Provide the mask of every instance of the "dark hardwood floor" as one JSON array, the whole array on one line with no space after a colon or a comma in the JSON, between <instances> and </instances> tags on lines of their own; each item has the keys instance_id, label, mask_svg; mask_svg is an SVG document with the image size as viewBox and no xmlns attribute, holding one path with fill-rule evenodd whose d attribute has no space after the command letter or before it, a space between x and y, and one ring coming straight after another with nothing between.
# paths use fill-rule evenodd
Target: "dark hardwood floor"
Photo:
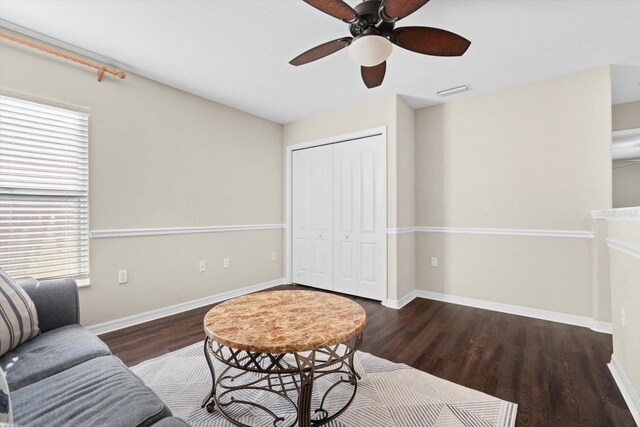
<instances>
[{"instance_id":1,"label":"dark hardwood floor","mask_svg":"<svg viewBox=\"0 0 640 427\"><path fill-rule=\"evenodd\" d=\"M634 421L607 367L612 351L611 335L597 333L584 328L423 299L416 299L400 310L386 308L378 302L350 296L365 308L368 318L361 350L392 361L404 363L437 376L518 404L517 426L635 426ZM130 366L203 340L202 319L210 307L204 307L143 324L101 335L114 353ZM277 289L307 289L300 286L282 286Z\"/></svg>"}]
</instances>

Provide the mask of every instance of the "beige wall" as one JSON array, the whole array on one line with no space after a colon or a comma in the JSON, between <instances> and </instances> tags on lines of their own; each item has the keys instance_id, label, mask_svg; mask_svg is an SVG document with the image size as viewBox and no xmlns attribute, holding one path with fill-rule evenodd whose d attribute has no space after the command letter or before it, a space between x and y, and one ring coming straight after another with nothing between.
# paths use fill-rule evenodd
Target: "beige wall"
<instances>
[{"instance_id":1,"label":"beige wall","mask_svg":"<svg viewBox=\"0 0 640 427\"><path fill-rule=\"evenodd\" d=\"M416 190L415 181L415 112L401 97L397 97L396 117L397 129L397 157L397 187L396 191L397 209L397 228L411 227L416 224L415 194ZM408 233L395 236L396 240L397 268L396 276L397 296L398 300L407 295L415 289L417 284L416 257L416 237L414 233Z\"/></svg>"},{"instance_id":2,"label":"beige wall","mask_svg":"<svg viewBox=\"0 0 640 427\"><path fill-rule=\"evenodd\" d=\"M90 109L90 229L97 230L136 228L181 227L283 223L282 126L129 73L123 81L106 76L99 84L93 71L2 41L0 45L0 88L3 92ZM90 246L91 285L80 290L82 322L89 325L283 277L282 230L212 234L92 239ZM129 283L121 286L116 283L119 269L129 269ZM207 260L207 272L198 274L199 260ZM231 257L231 269L221 269L223 257ZM273 250L278 253L278 262L270 261Z\"/></svg>"},{"instance_id":3,"label":"beige wall","mask_svg":"<svg viewBox=\"0 0 640 427\"><path fill-rule=\"evenodd\" d=\"M627 129L640 128L640 101L626 103L613 105L612 110L612 130L623 130Z\"/></svg>"},{"instance_id":4,"label":"beige wall","mask_svg":"<svg viewBox=\"0 0 640 427\"><path fill-rule=\"evenodd\" d=\"M612 181L613 197L613 207L615 208L640 206L640 162L618 161L613 161Z\"/></svg>"},{"instance_id":5,"label":"beige wall","mask_svg":"<svg viewBox=\"0 0 640 427\"><path fill-rule=\"evenodd\" d=\"M394 227L397 222L396 183L396 104L396 95L382 97L370 103L355 105L348 108L304 119L284 125L283 140L284 146L342 135L383 126L387 126L387 196L388 200L387 207L387 222L389 227Z\"/></svg>"},{"instance_id":6,"label":"beige wall","mask_svg":"<svg viewBox=\"0 0 640 427\"><path fill-rule=\"evenodd\" d=\"M587 239L567 239L538 237L420 233L418 237L417 250L419 287L428 291L500 303L546 310L562 313L591 317L592 312L591 277L591 241ZM430 256L439 256L439 266L435 268L430 266Z\"/></svg>"},{"instance_id":7,"label":"beige wall","mask_svg":"<svg viewBox=\"0 0 640 427\"><path fill-rule=\"evenodd\" d=\"M610 248L611 288L613 323L613 351L616 359L623 369L635 391L636 396L640 396L640 334L640 282L640 221L608 220L609 237L636 247L635 256L628 253L624 253ZM623 325L621 313L623 309L625 321Z\"/></svg>"},{"instance_id":8,"label":"beige wall","mask_svg":"<svg viewBox=\"0 0 640 427\"><path fill-rule=\"evenodd\" d=\"M387 225L391 228L413 225L412 221L414 213L413 202L413 186L414 178L413 153L414 147L413 128L414 112L400 97L393 95L384 97L369 103L357 105L341 110L304 119L284 126L283 137L284 146L331 137L383 126L387 126ZM388 299L398 299L415 288L415 257L412 251L412 237L388 235Z\"/></svg>"},{"instance_id":9,"label":"beige wall","mask_svg":"<svg viewBox=\"0 0 640 427\"><path fill-rule=\"evenodd\" d=\"M601 68L478 97L414 111L398 95L386 96L372 102L302 120L282 126L131 74L123 82L109 77L98 85L93 72L4 42L0 44L0 89L6 92L91 109L90 149L90 221L92 230L283 223L283 146L386 125L388 134L388 228L421 226L590 230L589 211L610 207L611 194L609 149L611 125L609 69ZM556 238L408 233L388 236L388 299L400 299L416 288L561 312L596 317L605 320L611 314L595 307L607 290L591 288L599 272L593 266L594 250L588 240ZM281 230L267 230L235 233L93 239L91 243L91 286L81 290L83 323L93 324L283 277ZM117 271L129 269L129 285L117 286ZM208 261L207 273L197 273L198 260ZM430 256L439 256L440 267L428 267ZM221 269L222 257L231 257L231 269ZM279 261L270 261L275 250Z\"/></svg>"},{"instance_id":10,"label":"beige wall","mask_svg":"<svg viewBox=\"0 0 640 427\"><path fill-rule=\"evenodd\" d=\"M610 141L611 125L610 75L608 66L507 90L416 111L416 222L420 226L553 230L591 230L590 211L611 207ZM417 244L418 287L426 290L590 317L593 310L592 240L548 237L489 236L419 233ZM439 256L441 266L435 268L427 265L431 256Z\"/></svg>"},{"instance_id":11,"label":"beige wall","mask_svg":"<svg viewBox=\"0 0 640 427\"><path fill-rule=\"evenodd\" d=\"M594 241L593 239L592 266L593 283L592 296L592 316L594 320L602 322L610 323L612 318L611 311L611 294L610 281L609 258L609 250L606 241L608 230L607 221L601 219L593 220Z\"/></svg>"},{"instance_id":12,"label":"beige wall","mask_svg":"<svg viewBox=\"0 0 640 427\"><path fill-rule=\"evenodd\" d=\"M640 163L635 163L623 161L613 161L612 183L613 193L613 208L640 206ZM640 128L640 101L613 105L612 112L612 127L614 131L629 129Z\"/></svg>"},{"instance_id":13,"label":"beige wall","mask_svg":"<svg viewBox=\"0 0 640 427\"><path fill-rule=\"evenodd\" d=\"M415 225L416 216L415 197L416 188L415 181L415 111L400 97L396 97L396 120L397 128L396 139L397 185L396 189L397 207L397 227L410 227Z\"/></svg>"}]
</instances>

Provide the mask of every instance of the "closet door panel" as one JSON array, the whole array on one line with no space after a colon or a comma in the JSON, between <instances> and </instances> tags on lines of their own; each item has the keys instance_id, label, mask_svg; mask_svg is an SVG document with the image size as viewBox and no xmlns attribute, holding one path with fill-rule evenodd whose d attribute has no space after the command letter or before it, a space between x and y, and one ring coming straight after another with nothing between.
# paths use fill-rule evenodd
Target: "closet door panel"
<instances>
[{"instance_id":1,"label":"closet door panel","mask_svg":"<svg viewBox=\"0 0 640 427\"><path fill-rule=\"evenodd\" d=\"M360 258L359 262L360 272L360 280L358 286L358 294L366 294L377 286L377 271L376 267L378 246L376 235L376 199L375 195L376 175L375 154L370 144L362 144L359 154L360 155L361 175L359 191L361 195L360 213L360 227L359 231L360 243Z\"/></svg>"},{"instance_id":2,"label":"closet door panel","mask_svg":"<svg viewBox=\"0 0 640 427\"><path fill-rule=\"evenodd\" d=\"M360 196L358 225L359 257L359 278L357 295L370 298L382 300L386 298L386 269L382 267L386 266L386 201L384 188L386 184L385 173L386 168L384 156L384 139L380 136L358 141L358 154L360 170L357 192Z\"/></svg>"},{"instance_id":3,"label":"closet door panel","mask_svg":"<svg viewBox=\"0 0 640 427\"><path fill-rule=\"evenodd\" d=\"M338 194L339 217L338 230L345 233L354 231L353 223L354 221L354 188L353 184L354 172L354 160L346 145L338 145L336 149L338 156L339 169L337 190Z\"/></svg>"},{"instance_id":4,"label":"closet door panel","mask_svg":"<svg viewBox=\"0 0 640 427\"><path fill-rule=\"evenodd\" d=\"M311 240L312 234L311 201L311 157L309 153L303 150L293 152L293 216L292 220L293 236L293 281L300 284L311 285L312 272L312 249Z\"/></svg>"},{"instance_id":5,"label":"closet door panel","mask_svg":"<svg viewBox=\"0 0 640 427\"><path fill-rule=\"evenodd\" d=\"M358 220L357 213L358 203L356 191L359 171L358 165L357 152L354 148L352 143L335 144L333 149L334 179L334 192L333 196L334 202L334 290L345 293L357 294L358 278L358 270L357 266L359 255L359 251L357 238Z\"/></svg>"},{"instance_id":6,"label":"closet door panel","mask_svg":"<svg viewBox=\"0 0 640 427\"><path fill-rule=\"evenodd\" d=\"M375 155L370 147L365 147L360 154L361 166L361 186L360 190L362 199L360 216L361 232L368 233L375 233L376 229L375 219L376 217L375 192L375 176L376 172L375 163Z\"/></svg>"},{"instance_id":7,"label":"closet door panel","mask_svg":"<svg viewBox=\"0 0 640 427\"><path fill-rule=\"evenodd\" d=\"M361 270L361 281L359 287L367 286L369 284L376 284L376 254L378 249L375 243L361 242L361 247L360 252L361 256L360 260Z\"/></svg>"},{"instance_id":8,"label":"closet door panel","mask_svg":"<svg viewBox=\"0 0 640 427\"><path fill-rule=\"evenodd\" d=\"M312 249L312 269L311 286L329 290L333 289L333 157L333 149L331 145L305 150L311 152L311 207L312 229L311 233Z\"/></svg>"},{"instance_id":9,"label":"closet door panel","mask_svg":"<svg viewBox=\"0 0 640 427\"><path fill-rule=\"evenodd\" d=\"M294 282L315 287L381 300L386 299L386 171L384 138L380 136L297 151L293 153L293 194Z\"/></svg>"}]
</instances>

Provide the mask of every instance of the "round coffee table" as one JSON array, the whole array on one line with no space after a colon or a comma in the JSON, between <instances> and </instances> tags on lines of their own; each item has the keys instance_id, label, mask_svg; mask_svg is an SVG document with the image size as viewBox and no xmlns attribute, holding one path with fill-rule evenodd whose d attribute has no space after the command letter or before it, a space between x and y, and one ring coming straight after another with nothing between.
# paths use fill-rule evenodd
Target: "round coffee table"
<instances>
[{"instance_id":1,"label":"round coffee table","mask_svg":"<svg viewBox=\"0 0 640 427\"><path fill-rule=\"evenodd\" d=\"M210 310L204 318L205 342L205 355L212 377L212 389L202 404L210 412L218 409L224 417L236 425L245 426L248 411L273 418L273 426L285 425L306 427L325 424L339 416L351 403L356 393L359 376L353 366L353 357L361 342L367 314L360 305L348 299L329 293L310 291L285 290L254 293L223 302ZM312 400L314 381L322 378L323 389ZM216 376L212 356L225 366ZM341 402L332 402L332 393L340 389ZM344 387L350 387L345 398Z\"/></svg>"}]
</instances>

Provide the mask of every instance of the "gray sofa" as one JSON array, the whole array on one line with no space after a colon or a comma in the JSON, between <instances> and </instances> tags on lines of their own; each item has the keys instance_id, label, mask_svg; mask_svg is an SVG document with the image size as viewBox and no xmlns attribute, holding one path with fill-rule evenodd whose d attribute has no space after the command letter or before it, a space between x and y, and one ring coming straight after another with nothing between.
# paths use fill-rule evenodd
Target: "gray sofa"
<instances>
[{"instance_id":1,"label":"gray sofa","mask_svg":"<svg viewBox=\"0 0 640 427\"><path fill-rule=\"evenodd\" d=\"M0 364L6 373L15 424L27 426L175 426L188 426L182 421L173 417L166 405L110 351L102 341L79 324L79 308L78 291L75 281L66 279L36 282L32 280L20 282L36 306L41 334L16 348L0 358Z\"/></svg>"}]
</instances>

